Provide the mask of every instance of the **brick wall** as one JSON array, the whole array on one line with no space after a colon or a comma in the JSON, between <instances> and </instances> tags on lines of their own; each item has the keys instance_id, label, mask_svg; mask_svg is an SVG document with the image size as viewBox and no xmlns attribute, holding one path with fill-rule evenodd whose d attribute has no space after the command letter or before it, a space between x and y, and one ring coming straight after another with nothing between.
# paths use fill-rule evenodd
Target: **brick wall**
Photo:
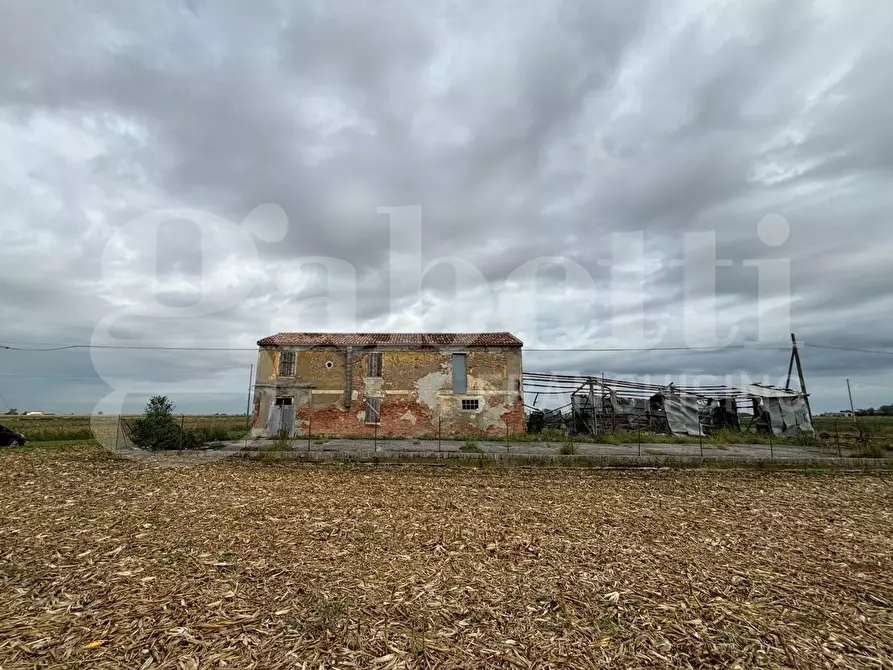
<instances>
[{"instance_id":1,"label":"brick wall","mask_svg":"<svg viewBox=\"0 0 893 670\"><path fill-rule=\"evenodd\" d=\"M467 353L468 393L461 395L452 394L452 351L431 349L382 349L382 378L365 378L367 350L352 351L349 403L345 388L345 349L332 347L312 350L296 350L296 375L294 380L278 378L278 355L262 351L261 356L269 356L272 362L264 366L265 372L273 374L262 381L259 374L257 394L266 394L266 402L256 400L255 433L262 434L266 424L265 408L272 404L274 395L287 395L292 384L309 385L308 399L296 407L297 434L305 434L309 428L313 434L335 436L373 436L376 427L365 422L365 401L367 395L381 398L381 419L376 431L383 436L434 436L441 429L443 435L505 435L507 425L510 433L524 432L524 412L520 394L521 353L519 348L471 348L463 351ZM462 398L478 398L480 409L469 411L460 409Z\"/></svg>"}]
</instances>

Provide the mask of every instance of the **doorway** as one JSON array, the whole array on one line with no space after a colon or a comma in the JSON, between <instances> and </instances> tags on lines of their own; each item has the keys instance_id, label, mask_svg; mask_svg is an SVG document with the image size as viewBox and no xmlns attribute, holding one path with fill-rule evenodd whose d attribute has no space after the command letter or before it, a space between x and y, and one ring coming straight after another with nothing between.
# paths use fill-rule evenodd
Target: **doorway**
<instances>
[{"instance_id":1,"label":"doorway","mask_svg":"<svg viewBox=\"0 0 893 670\"><path fill-rule=\"evenodd\" d=\"M289 396L281 396L276 398L274 405L270 409L270 413L268 421L267 433L270 438L279 435L280 431L286 428L288 437L293 437L295 432L295 411L294 398Z\"/></svg>"}]
</instances>

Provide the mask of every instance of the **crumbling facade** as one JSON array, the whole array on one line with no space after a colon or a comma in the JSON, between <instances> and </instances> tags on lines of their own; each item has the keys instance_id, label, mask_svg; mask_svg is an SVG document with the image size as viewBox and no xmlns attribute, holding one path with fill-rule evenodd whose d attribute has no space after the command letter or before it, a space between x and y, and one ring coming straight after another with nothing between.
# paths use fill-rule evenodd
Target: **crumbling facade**
<instances>
[{"instance_id":1,"label":"crumbling facade","mask_svg":"<svg viewBox=\"0 0 893 670\"><path fill-rule=\"evenodd\" d=\"M522 385L522 343L510 333L367 334L281 333L260 340L254 393L253 436L271 437L284 432L291 436L311 434L333 436L390 436L421 437L517 433L524 432L524 411Z\"/></svg>"}]
</instances>

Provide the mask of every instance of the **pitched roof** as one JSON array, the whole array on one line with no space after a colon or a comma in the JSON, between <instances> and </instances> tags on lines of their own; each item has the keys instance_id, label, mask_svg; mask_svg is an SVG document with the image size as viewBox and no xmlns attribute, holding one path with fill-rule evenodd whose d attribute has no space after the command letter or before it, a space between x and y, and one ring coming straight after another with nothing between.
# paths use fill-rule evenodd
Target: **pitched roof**
<instances>
[{"instance_id":1,"label":"pitched roof","mask_svg":"<svg viewBox=\"0 0 893 670\"><path fill-rule=\"evenodd\" d=\"M518 338L507 332L477 333L317 333L301 332L299 333L280 333L266 337L258 341L258 346L433 346L437 347L454 346L523 346Z\"/></svg>"}]
</instances>

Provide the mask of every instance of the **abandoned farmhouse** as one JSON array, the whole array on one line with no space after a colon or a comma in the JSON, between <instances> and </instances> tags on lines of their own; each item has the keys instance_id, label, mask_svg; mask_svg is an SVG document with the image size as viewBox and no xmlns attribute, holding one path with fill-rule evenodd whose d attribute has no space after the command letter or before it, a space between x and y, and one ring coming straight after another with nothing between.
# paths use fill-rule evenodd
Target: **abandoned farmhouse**
<instances>
[{"instance_id":1,"label":"abandoned farmhouse","mask_svg":"<svg viewBox=\"0 0 893 670\"><path fill-rule=\"evenodd\" d=\"M290 437L312 428L312 433L351 436L370 436L374 431L383 436L421 436L492 433L523 433L525 419L522 390L522 342L508 332L491 333L397 333L391 334L349 333L281 333L260 339L255 384L252 436L272 437L284 430Z\"/></svg>"}]
</instances>

